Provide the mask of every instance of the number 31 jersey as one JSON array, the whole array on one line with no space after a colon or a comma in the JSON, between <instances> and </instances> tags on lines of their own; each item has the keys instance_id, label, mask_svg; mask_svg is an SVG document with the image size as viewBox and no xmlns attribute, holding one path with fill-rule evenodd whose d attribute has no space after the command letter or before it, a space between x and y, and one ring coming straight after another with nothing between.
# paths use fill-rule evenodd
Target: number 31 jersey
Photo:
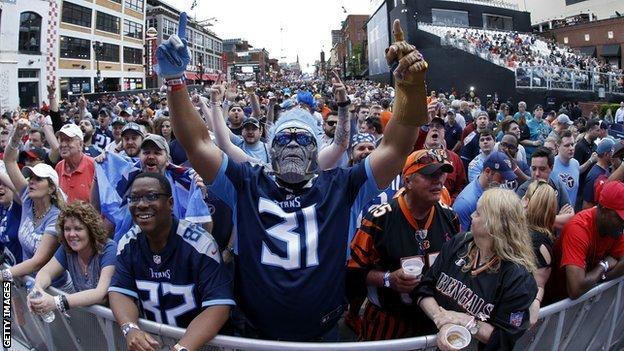
<instances>
[{"instance_id":1,"label":"number 31 jersey","mask_svg":"<svg viewBox=\"0 0 624 351\"><path fill-rule=\"evenodd\" d=\"M174 326L185 327L205 308L216 305L235 305L231 290L232 277L221 263L219 250L212 236L199 226L188 221L175 219L165 248L159 252L152 252L145 236L136 225L119 240L115 272L108 291L117 292L139 300L146 319Z\"/></svg>"},{"instance_id":2,"label":"number 31 jersey","mask_svg":"<svg viewBox=\"0 0 624 351\"><path fill-rule=\"evenodd\" d=\"M210 189L232 207L237 234L237 268L235 284L237 300L249 320L258 330L261 336L284 340L309 340L321 336L333 327L342 314L345 303L344 289L350 213L354 207L359 209L379 193L368 160L350 169L337 168L322 172L299 191L293 191L279 186L273 178L265 172L263 167L234 163L224 156L221 168Z\"/></svg>"}]
</instances>

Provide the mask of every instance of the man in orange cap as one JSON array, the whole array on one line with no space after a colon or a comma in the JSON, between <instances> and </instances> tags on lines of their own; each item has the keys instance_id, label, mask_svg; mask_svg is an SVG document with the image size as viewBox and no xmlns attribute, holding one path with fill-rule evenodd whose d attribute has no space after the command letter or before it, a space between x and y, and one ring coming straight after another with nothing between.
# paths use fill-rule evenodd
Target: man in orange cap
<instances>
[{"instance_id":1,"label":"man in orange cap","mask_svg":"<svg viewBox=\"0 0 624 351\"><path fill-rule=\"evenodd\" d=\"M603 281L617 278L624 275L624 184L618 181L611 181L605 183L599 195L598 205L577 213L565 226L561 235L556 242L553 251L559 269L555 271L546 288L546 293L549 298L549 302L568 297L576 299ZM560 291L565 287L567 291Z\"/></svg>"},{"instance_id":2,"label":"man in orange cap","mask_svg":"<svg viewBox=\"0 0 624 351\"><path fill-rule=\"evenodd\" d=\"M453 172L453 165L446 160L444 150L418 150L408 157L403 170L404 191L387 203L372 209L365 217L351 244L351 255L348 265L348 290L355 295L364 293L368 286L368 300L362 321L362 325L358 338L362 340L382 340L415 336L425 332L433 332L422 328L428 324L411 296L414 289L420 282L420 274L410 275L403 270L402 263L407 259L415 259L421 262L425 271L432 265L443 244L454 236L459 230L459 219L452 209L440 202L444 182L448 173Z\"/></svg>"}]
</instances>

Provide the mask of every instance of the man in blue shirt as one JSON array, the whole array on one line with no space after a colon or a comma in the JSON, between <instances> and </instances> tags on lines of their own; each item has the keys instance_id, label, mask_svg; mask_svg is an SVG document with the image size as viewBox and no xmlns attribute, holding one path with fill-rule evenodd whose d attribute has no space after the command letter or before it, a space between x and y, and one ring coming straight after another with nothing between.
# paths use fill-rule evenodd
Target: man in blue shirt
<instances>
[{"instance_id":1,"label":"man in blue shirt","mask_svg":"<svg viewBox=\"0 0 624 351\"><path fill-rule=\"evenodd\" d=\"M485 190L491 187L500 186L514 190L517 184L516 181L517 177L512 169L512 165L508 156L503 153L498 151L494 151L488 157L484 163L483 170L479 176L472 182L468 184L456 199L453 205L453 210L459 215L461 230L466 231L470 230L472 220L471 215L476 209L478 200Z\"/></svg>"},{"instance_id":2,"label":"man in blue shirt","mask_svg":"<svg viewBox=\"0 0 624 351\"><path fill-rule=\"evenodd\" d=\"M590 170L587 175L583 189L583 210L594 206L596 202L594 199L595 190L594 186L596 181L600 176L604 176L608 177L610 174L611 159L613 150L614 142L611 138L606 138L601 141L596 149L597 157L598 158L596 163Z\"/></svg>"},{"instance_id":3,"label":"man in blue shirt","mask_svg":"<svg viewBox=\"0 0 624 351\"><path fill-rule=\"evenodd\" d=\"M544 111L541 105L537 105L534 110L534 115L532 119L527 121L527 125L529 129L531 145L525 145L526 154L529 161L532 155L532 154L536 148L543 145L550 132L551 129L548 123L543 119L543 115Z\"/></svg>"},{"instance_id":4,"label":"man in blue shirt","mask_svg":"<svg viewBox=\"0 0 624 351\"><path fill-rule=\"evenodd\" d=\"M578 161L573 158L574 152L574 137L571 131L566 130L561 133L558 143L558 152L554 162L553 170L549 178L554 181L558 180L563 184L564 188L568 194L569 204L574 208L579 188L579 182L580 166Z\"/></svg>"},{"instance_id":5,"label":"man in blue shirt","mask_svg":"<svg viewBox=\"0 0 624 351\"><path fill-rule=\"evenodd\" d=\"M317 163L320 135L320 129L314 117L307 110L295 108L282 114L272 129L268 142L272 161L272 172L265 167L234 163L212 142L204 123L190 101L182 76L189 60L186 41L174 35L158 48L159 74L165 78L173 127L192 164L213 192L231 206L236 225L236 288L242 310L260 337L288 340L338 340L337 322L344 312L345 300L346 253L348 242L349 214L353 208L360 208L385 188L399 173L416 140L415 130L424 122L427 115L424 75L428 66L419 52L405 41L399 22L394 22L395 43L388 49L388 63L398 63L395 73L396 93L393 115L385 130L383 141L363 162L349 169L339 168L321 172ZM185 38L186 15L182 13L178 36ZM211 89L212 103L218 103L219 89ZM338 104L338 108L346 108L349 101Z\"/></svg>"},{"instance_id":6,"label":"man in blue shirt","mask_svg":"<svg viewBox=\"0 0 624 351\"><path fill-rule=\"evenodd\" d=\"M235 305L231 290L232 278L222 264L218 247L212 236L199 226L185 220L179 220L173 216L173 203L172 190L168 180L163 175L155 173L141 173L134 179L128 199L130 212L136 225L119 241L114 275L109 288L110 307L118 323L121 327L129 349L155 350L160 346L152 337L137 326L140 311L136 304L137 299L146 319L188 329L177 346L195 350L214 338L229 316L230 306Z\"/></svg>"}]
</instances>

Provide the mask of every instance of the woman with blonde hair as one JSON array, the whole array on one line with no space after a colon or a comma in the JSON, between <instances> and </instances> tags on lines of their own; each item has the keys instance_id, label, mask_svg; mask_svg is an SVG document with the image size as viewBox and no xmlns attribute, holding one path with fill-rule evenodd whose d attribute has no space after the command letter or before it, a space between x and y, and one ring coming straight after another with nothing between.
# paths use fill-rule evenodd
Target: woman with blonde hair
<instances>
[{"instance_id":1,"label":"woman with blonde hair","mask_svg":"<svg viewBox=\"0 0 624 351\"><path fill-rule=\"evenodd\" d=\"M510 350L529 326L529 308L537 293L536 283L531 273L536 270L535 259L521 201L513 191L497 188L485 191L477 203L477 209L472 215L473 220L470 232L456 235L452 240L446 243L433 265L427 272L417 290L419 305L439 330L437 339L440 350L455 350L445 337L448 330L454 325L464 325L479 343L481 350Z\"/></svg>"},{"instance_id":2,"label":"woman with blonde hair","mask_svg":"<svg viewBox=\"0 0 624 351\"><path fill-rule=\"evenodd\" d=\"M22 248L22 262L9 268L2 270L0 276L1 281L12 281L14 277L19 277L36 272L44 266L52 257L59 246L56 224L58 215L65 204L64 197L60 189L58 175L54 169L47 164L41 163L31 167L25 167L21 172L17 164L18 150L21 144L22 137L27 134L30 128L30 122L25 119L19 119L4 153L4 161L7 173L15 189L15 201L22 204L22 212L18 235L18 239ZM71 281L66 273L53 282L53 286L66 291L72 291Z\"/></svg>"},{"instance_id":3,"label":"woman with blonde hair","mask_svg":"<svg viewBox=\"0 0 624 351\"><path fill-rule=\"evenodd\" d=\"M558 212L557 196L555 191L546 180L537 180L530 183L522 200L525 209L529 233L531 237L534 252L536 259L537 269L533 273L538 289L537 295L530 308L530 322L533 326L537 321L546 283L551 274L552 256L552 248L555 238L553 231L556 216Z\"/></svg>"},{"instance_id":4,"label":"woman with blonde hair","mask_svg":"<svg viewBox=\"0 0 624 351\"><path fill-rule=\"evenodd\" d=\"M91 204L78 201L67 206L60 214L57 223L57 228L61 245L53 257L37 274L35 280L35 288L42 292L42 296L35 299L28 297L29 307L35 313L42 314L56 309L63 313L70 308L89 306L95 304L101 303L106 300L107 292L115 269L116 253L115 243L108 236L102 224L101 217ZM51 296L44 291L50 284L52 280L62 274L66 269L69 273L73 282L75 294Z\"/></svg>"}]
</instances>

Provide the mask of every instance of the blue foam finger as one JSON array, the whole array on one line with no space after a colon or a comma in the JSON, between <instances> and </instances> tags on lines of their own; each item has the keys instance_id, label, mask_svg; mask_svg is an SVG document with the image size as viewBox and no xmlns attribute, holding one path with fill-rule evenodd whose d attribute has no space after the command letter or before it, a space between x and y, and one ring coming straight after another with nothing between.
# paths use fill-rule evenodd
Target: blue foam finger
<instances>
[{"instance_id":1,"label":"blue foam finger","mask_svg":"<svg viewBox=\"0 0 624 351\"><path fill-rule=\"evenodd\" d=\"M178 37L181 38L186 38L187 15L186 13L187 12L182 12L180 15L179 25L178 32Z\"/></svg>"}]
</instances>

